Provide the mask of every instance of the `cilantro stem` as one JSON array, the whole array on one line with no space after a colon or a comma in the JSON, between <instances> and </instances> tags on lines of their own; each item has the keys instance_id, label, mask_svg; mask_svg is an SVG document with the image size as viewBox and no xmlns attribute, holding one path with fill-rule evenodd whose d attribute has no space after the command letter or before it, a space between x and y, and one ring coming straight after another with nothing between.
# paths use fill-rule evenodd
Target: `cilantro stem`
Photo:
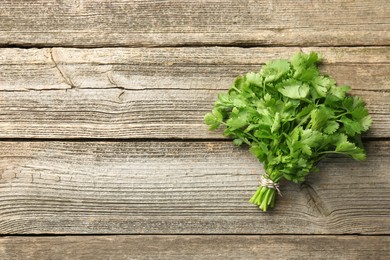
<instances>
[{"instance_id":1,"label":"cilantro stem","mask_svg":"<svg viewBox=\"0 0 390 260\"><path fill-rule=\"evenodd\" d=\"M248 140L244 139L240 139L247 144L249 146L251 146L251 144Z\"/></svg>"},{"instance_id":2,"label":"cilantro stem","mask_svg":"<svg viewBox=\"0 0 390 260\"><path fill-rule=\"evenodd\" d=\"M234 86L231 88L237 91L237 92L241 94L242 92L242 91L238 89Z\"/></svg>"},{"instance_id":3,"label":"cilantro stem","mask_svg":"<svg viewBox=\"0 0 390 260\"><path fill-rule=\"evenodd\" d=\"M253 138L251 139L260 144L260 142L256 137L251 134L247 132L246 134L245 132L243 133L250 137ZM250 146L250 143L249 144Z\"/></svg>"},{"instance_id":4,"label":"cilantro stem","mask_svg":"<svg viewBox=\"0 0 390 260\"><path fill-rule=\"evenodd\" d=\"M349 114L349 112L344 112L346 113L343 113L339 115L338 115L334 118L338 118L347 114Z\"/></svg>"},{"instance_id":5,"label":"cilantro stem","mask_svg":"<svg viewBox=\"0 0 390 260\"><path fill-rule=\"evenodd\" d=\"M310 113L304 117L298 124L299 125L296 125L292 131L290 132L292 132L296 129L303 125L310 117L311 116Z\"/></svg>"},{"instance_id":6,"label":"cilantro stem","mask_svg":"<svg viewBox=\"0 0 390 260\"><path fill-rule=\"evenodd\" d=\"M314 104L315 103L311 100L306 98L303 98L302 100L310 104Z\"/></svg>"},{"instance_id":7,"label":"cilantro stem","mask_svg":"<svg viewBox=\"0 0 390 260\"><path fill-rule=\"evenodd\" d=\"M331 153L338 154L345 154L345 153L334 151L325 151L318 153L318 155L323 154L333 154Z\"/></svg>"}]
</instances>

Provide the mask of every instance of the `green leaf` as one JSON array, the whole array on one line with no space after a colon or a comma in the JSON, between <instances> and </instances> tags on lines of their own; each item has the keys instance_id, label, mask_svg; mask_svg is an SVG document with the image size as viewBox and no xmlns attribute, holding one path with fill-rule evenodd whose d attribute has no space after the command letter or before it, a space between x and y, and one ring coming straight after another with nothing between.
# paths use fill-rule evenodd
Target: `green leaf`
<instances>
[{"instance_id":1,"label":"green leaf","mask_svg":"<svg viewBox=\"0 0 390 260\"><path fill-rule=\"evenodd\" d=\"M230 106L231 104L231 102L229 94L225 93L221 93L219 94L218 95L218 99L216 103L217 105L224 106Z\"/></svg>"},{"instance_id":2,"label":"green leaf","mask_svg":"<svg viewBox=\"0 0 390 260\"><path fill-rule=\"evenodd\" d=\"M303 130L301 135L301 139L300 141L304 144L306 144L310 146L310 147L314 147L320 145L323 138L323 135L319 132L315 130L310 129L307 129Z\"/></svg>"},{"instance_id":3,"label":"green leaf","mask_svg":"<svg viewBox=\"0 0 390 260\"><path fill-rule=\"evenodd\" d=\"M255 137L259 139L269 139L273 140L274 139L270 132L269 132L264 129L259 129L261 130L256 130L254 134Z\"/></svg>"},{"instance_id":4,"label":"green leaf","mask_svg":"<svg viewBox=\"0 0 390 260\"><path fill-rule=\"evenodd\" d=\"M221 112L216 108L215 107L212 111L212 113L207 113L204 118L204 122L208 125L210 126L209 129L210 130L214 130L219 127L221 123L223 120L223 116Z\"/></svg>"},{"instance_id":5,"label":"green leaf","mask_svg":"<svg viewBox=\"0 0 390 260\"><path fill-rule=\"evenodd\" d=\"M345 130L347 134L351 136L356 136L354 135L359 134L364 131L364 129L361 123L348 118L346 116L342 116L340 120L343 124Z\"/></svg>"},{"instance_id":6,"label":"green leaf","mask_svg":"<svg viewBox=\"0 0 390 260\"><path fill-rule=\"evenodd\" d=\"M372 123L372 119L370 115L368 115L359 120L359 124L360 123L363 130L363 131L367 131L371 125Z\"/></svg>"},{"instance_id":7,"label":"green leaf","mask_svg":"<svg viewBox=\"0 0 390 260\"><path fill-rule=\"evenodd\" d=\"M271 101L272 100L272 96L268 93L266 93L263 98L263 100L267 103Z\"/></svg>"},{"instance_id":8,"label":"green leaf","mask_svg":"<svg viewBox=\"0 0 390 260\"><path fill-rule=\"evenodd\" d=\"M263 161L267 158L267 154L269 154L269 150L267 144L265 143L259 143L252 145L250 148L250 152L261 161Z\"/></svg>"},{"instance_id":9,"label":"green leaf","mask_svg":"<svg viewBox=\"0 0 390 260\"><path fill-rule=\"evenodd\" d=\"M277 131L280 127L280 115L277 111L275 115L274 121L271 128L271 133L273 133Z\"/></svg>"},{"instance_id":10,"label":"green leaf","mask_svg":"<svg viewBox=\"0 0 390 260\"><path fill-rule=\"evenodd\" d=\"M259 73L250 72L245 75L245 78L248 82L257 86L261 86L262 81L262 77L260 73Z\"/></svg>"},{"instance_id":11,"label":"green leaf","mask_svg":"<svg viewBox=\"0 0 390 260\"><path fill-rule=\"evenodd\" d=\"M333 111L323 106L319 107L319 108L312 110L311 114L311 118L312 128L315 130L322 131L323 128L327 123L333 116Z\"/></svg>"},{"instance_id":12,"label":"green leaf","mask_svg":"<svg viewBox=\"0 0 390 260\"><path fill-rule=\"evenodd\" d=\"M298 113L294 116L298 119L306 117L307 115L311 113L312 110L316 108L313 104L308 104L310 105L305 106L299 111L296 112Z\"/></svg>"},{"instance_id":13,"label":"green leaf","mask_svg":"<svg viewBox=\"0 0 390 260\"><path fill-rule=\"evenodd\" d=\"M328 77L322 76L316 76L312 81L312 85L315 90L320 97L325 97L332 86L335 85L335 81L332 79Z\"/></svg>"},{"instance_id":14,"label":"green leaf","mask_svg":"<svg viewBox=\"0 0 390 260\"><path fill-rule=\"evenodd\" d=\"M319 72L315 65L319 60L317 53L313 52L306 54L302 52L298 53L296 53L291 59L291 64L292 64L295 71L293 75L294 78L304 81L310 81L314 78L319 74Z\"/></svg>"},{"instance_id":15,"label":"green leaf","mask_svg":"<svg viewBox=\"0 0 390 260\"><path fill-rule=\"evenodd\" d=\"M352 98L352 105L351 109L354 110L358 108L359 107L364 107L364 105L365 105L363 100L360 98L362 97L354 96Z\"/></svg>"},{"instance_id":16,"label":"green leaf","mask_svg":"<svg viewBox=\"0 0 390 260\"><path fill-rule=\"evenodd\" d=\"M302 84L301 82L293 80L288 80L290 81L283 82L282 84L278 85L278 91L285 96L294 99L301 99L306 97L309 93L310 88L306 84Z\"/></svg>"},{"instance_id":17,"label":"green leaf","mask_svg":"<svg viewBox=\"0 0 390 260\"><path fill-rule=\"evenodd\" d=\"M291 181L293 181L293 176L288 174L283 174L283 176L286 180Z\"/></svg>"},{"instance_id":18,"label":"green leaf","mask_svg":"<svg viewBox=\"0 0 390 260\"><path fill-rule=\"evenodd\" d=\"M311 155L312 153L311 149L309 145L303 145L301 148L303 153L308 154L306 155Z\"/></svg>"},{"instance_id":19,"label":"green leaf","mask_svg":"<svg viewBox=\"0 0 390 260\"><path fill-rule=\"evenodd\" d=\"M335 121L328 121L326 124L325 128L324 128L323 132L327 134L332 134L336 132L339 127L339 124Z\"/></svg>"},{"instance_id":20,"label":"green leaf","mask_svg":"<svg viewBox=\"0 0 390 260\"><path fill-rule=\"evenodd\" d=\"M220 125L220 123L215 116L211 113L207 113L204 118L204 120L205 124L209 125L209 130L213 130L217 129Z\"/></svg>"},{"instance_id":21,"label":"green leaf","mask_svg":"<svg viewBox=\"0 0 390 260\"><path fill-rule=\"evenodd\" d=\"M247 125L247 121L245 119L241 118L232 118L227 121L227 126L229 126L231 130L233 130L238 129Z\"/></svg>"},{"instance_id":22,"label":"green leaf","mask_svg":"<svg viewBox=\"0 0 390 260\"><path fill-rule=\"evenodd\" d=\"M297 52L299 53L294 54L291 59L291 63L296 69L302 67L304 68L312 66L320 61L320 59L317 53L313 52L311 52L308 54L301 52Z\"/></svg>"},{"instance_id":23,"label":"green leaf","mask_svg":"<svg viewBox=\"0 0 390 260\"><path fill-rule=\"evenodd\" d=\"M298 79L305 82L309 82L314 78L318 76L319 72L317 68L315 67L310 67L308 68L303 70L297 78Z\"/></svg>"},{"instance_id":24,"label":"green leaf","mask_svg":"<svg viewBox=\"0 0 390 260\"><path fill-rule=\"evenodd\" d=\"M235 115L230 117L226 122L227 127L231 129L229 130L235 130L241 128L248 125L249 124L248 120L250 115L247 110L243 110L239 111L237 109L233 109L233 111Z\"/></svg>"},{"instance_id":25,"label":"green leaf","mask_svg":"<svg viewBox=\"0 0 390 260\"><path fill-rule=\"evenodd\" d=\"M223 116L221 112L217 109L216 108L212 110L212 112L218 122L222 122L223 118Z\"/></svg>"},{"instance_id":26,"label":"green leaf","mask_svg":"<svg viewBox=\"0 0 390 260\"><path fill-rule=\"evenodd\" d=\"M336 146L342 143L348 142L348 137L347 135L342 133L337 133L339 134L335 134L329 137L331 139L330 142L331 143Z\"/></svg>"},{"instance_id":27,"label":"green leaf","mask_svg":"<svg viewBox=\"0 0 390 260\"><path fill-rule=\"evenodd\" d=\"M346 94L347 93L349 92L351 88L348 86L332 86L330 89L330 93L335 96L341 100L345 98Z\"/></svg>"},{"instance_id":28,"label":"green leaf","mask_svg":"<svg viewBox=\"0 0 390 260\"><path fill-rule=\"evenodd\" d=\"M354 144L347 141L348 142L343 142L337 145L336 150L334 151L341 153L348 155L349 155L355 159L356 160L364 160L366 157L364 150L358 147Z\"/></svg>"},{"instance_id":29,"label":"green leaf","mask_svg":"<svg viewBox=\"0 0 390 260\"><path fill-rule=\"evenodd\" d=\"M295 129L291 132L290 137L292 141L292 142L296 142L298 141L301 134L303 130L302 127L295 127L297 128L293 128Z\"/></svg>"},{"instance_id":30,"label":"green leaf","mask_svg":"<svg viewBox=\"0 0 390 260\"><path fill-rule=\"evenodd\" d=\"M242 139L236 138L238 139L234 139L233 142L234 145L238 146L242 145L243 141Z\"/></svg>"},{"instance_id":31,"label":"green leaf","mask_svg":"<svg viewBox=\"0 0 390 260\"><path fill-rule=\"evenodd\" d=\"M290 67L290 66L287 60L275 60L273 61L267 62L262 68L261 72L260 73L264 78L265 76L265 82L270 82L278 80L280 78L289 71Z\"/></svg>"},{"instance_id":32,"label":"green leaf","mask_svg":"<svg viewBox=\"0 0 390 260\"><path fill-rule=\"evenodd\" d=\"M341 104L342 106L342 100L339 99L339 98L328 92L328 93L325 98L324 105L331 108L336 109L342 109Z\"/></svg>"},{"instance_id":33,"label":"green leaf","mask_svg":"<svg viewBox=\"0 0 390 260\"><path fill-rule=\"evenodd\" d=\"M358 120L363 118L367 116L368 114L368 110L363 106L360 106L353 108L353 110L349 111L353 118L353 119Z\"/></svg>"},{"instance_id":34,"label":"green leaf","mask_svg":"<svg viewBox=\"0 0 390 260\"><path fill-rule=\"evenodd\" d=\"M232 101L234 106L237 107L246 107L247 105L247 100L246 102L245 98L241 97L235 97Z\"/></svg>"}]
</instances>

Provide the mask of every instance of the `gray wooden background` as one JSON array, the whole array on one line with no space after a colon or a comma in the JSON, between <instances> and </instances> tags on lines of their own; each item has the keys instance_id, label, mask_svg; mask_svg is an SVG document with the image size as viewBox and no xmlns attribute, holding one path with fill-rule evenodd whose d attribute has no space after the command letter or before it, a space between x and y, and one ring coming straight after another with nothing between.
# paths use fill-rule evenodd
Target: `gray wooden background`
<instances>
[{"instance_id":1,"label":"gray wooden background","mask_svg":"<svg viewBox=\"0 0 390 260\"><path fill-rule=\"evenodd\" d=\"M277 0L250 1L224 0L203 1L57 0L0 0L0 259L137 259L141 258L214 259L390 259L390 3L386 0L305 0L299 1ZM321 70L334 76L340 85L352 85L352 94L361 96L366 102L374 121L372 128L363 138L369 157L362 163L346 158L331 158L320 163L321 173L312 175L302 184L282 183L283 197L278 199L276 209L264 213L247 201L256 189L262 166L244 149L236 148L218 132L209 132L201 119L211 109L218 93L227 90L236 75L258 70L265 61L275 58L287 58L298 50L319 52L324 58Z\"/></svg>"}]
</instances>

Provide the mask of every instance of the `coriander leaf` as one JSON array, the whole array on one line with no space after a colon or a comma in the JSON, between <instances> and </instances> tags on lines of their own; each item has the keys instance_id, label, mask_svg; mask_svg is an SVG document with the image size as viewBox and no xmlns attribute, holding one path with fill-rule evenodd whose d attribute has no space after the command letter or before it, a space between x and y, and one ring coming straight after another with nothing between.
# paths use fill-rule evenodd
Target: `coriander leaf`
<instances>
[{"instance_id":1,"label":"coriander leaf","mask_svg":"<svg viewBox=\"0 0 390 260\"><path fill-rule=\"evenodd\" d=\"M326 124L325 128L324 128L323 132L327 134L332 134L336 132L336 131L339 127L339 123L338 123L335 121L328 121Z\"/></svg>"},{"instance_id":2,"label":"coriander leaf","mask_svg":"<svg viewBox=\"0 0 390 260\"><path fill-rule=\"evenodd\" d=\"M239 97L240 96L236 97L232 100L233 105L236 107L246 107L247 104L245 98Z\"/></svg>"},{"instance_id":3,"label":"coriander leaf","mask_svg":"<svg viewBox=\"0 0 390 260\"><path fill-rule=\"evenodd\" d=\"M345 116L342 116L340 120L343 124L345 130L347 134L351 136L356 136L354 135L359 134L364 131L364 129L360 122L350 119Z\"/></svg>"},{"instance_id":4,"label":"coriander leaf","mask_svg":"<svg viewBox=\"0 0 390 260\"><path fill-rule=\"evenodd\" d=\"M223 115L222 114L218 109L214 108L212 112L213 113L207 113L204 118L204 122L208 125L210 126L209 129L210 130L214 130L219 127L223 119Z\"/></svg>"},{"instance_id":5,"label":"coriander leaf","mask_svg":"<svg viewBox=\"0 0 390 260\"><path fill-rule=\"evenodd\" d=\"M248 120L249 114L246 110L242 110L242 111L237 112L237 114L226 121L226 126L230 128L230 130L235 130L243 127L247 125L248 125Z\"/></svg>"},{"instance_id":6,"label":"coriander leaf","mask_svg":"<svg viewBox=\"0 0 390 260\"><path fill-rule=\"evenodd\" d=\"M233 144L237 145L238 146L242 145L243 141L242 139L237 138L233 140Z\"/></svg>"},{"instance_id":7,"label":"coriander leaf","mask_svg":"<svg viewBox=\"0 0 390 260\"><path fill-rule=\"evenodd\" d=\"M278 85L278 91L285 96L294 99L300 99L305 98L308 94L310 89L309 86L298 81L294 80L288 80Z\"/></svg>"},{"instance_id":8,"label":"coriander leaf","mask_svg":"<svg viewBox=\"0 0 390 260\"><path fill-rule=\"evenodd\" d=\"M230 97L227 93L220 93L219 95L218 93L218 98L216 104L216 106L219 106L223 108L226 107L230 107L232 104Z\"/></svg>"},{"instance_id":9,"label":"coriander leaf","mask_svg":"<svg viewBox=\"0 0 390 260\"><path fill-rule=\"evenodd\" d=\"M261 130L257 130L254 132L254 136L259 139L268 139L273 140L273 138L272 134L268 131L264 129L259 129Z\"/></svg>"},{"instance_id":10,"label":"coriander leaf","mask_svg":"<svg viewBox=\"0 0 390 260\"><path fill-rule=\"evenodd\" d=\"M321 129L325 126L329 119L331 119L333 116L333 111L323 106L320 107L315 109L314 108L311 112L311 118L312 128L316 130L323 130Z\"/></svg>"},{"instance_id":11,"label":"coriander leaf","mask_svg":"<svg viewBox=\"0 0 390 260\"><path fill-rule=\"evenodd\" d=\"M341 100L345 98L346 93L348 93L349 92L351 88L348 86L332 86L330 89L330 93L335 96Z\"/></svg>"},{"instance_id":12,"label":"coriander leaf","mask_svg":"<svg viewBox=\"0 0 390 260\"><path fill-rule=\"evenodd\" d=\"M263 164L265 173L262 177L260 186L250 201L264 211L275 204L276 192L279 191L278 183L283 179L294 182L302 182L310 172L318 171L314 164L329 154L336 153L350 156L357 160L363 160L365 155L362 143L359 135L370 128L372 120L362 99L348 94L350 87L346 86L337 86L336 82L329 76L321 75L317 65L320 59L316 52L307 53L298 52L289 60L276 60L267 62L258 73L251 72L236 78L228 92L219 94L213 110L205 115L204 121L213 130L224 125L224 135L231 137L235 145L247 144L251 153Z\"/></svg>"},{"instance_id":13,"label":"coriander leaf","mask_svg":"<svg viewBox=\"0 0 390 260\"><path fill-rule=\"evenodd\" d=\"M312 155L312 151L309 145L303 145L301 148L303 152L304 153L308 155Z\"/></svg>"},{"instance_id":14,"label":"coriander leaf","mask_svg":"<svg viewBox=\"0 0 390 260\"><path fill-rule=\"evenodd\" d=\"M245 75L245 78L249 83L259 86L259 83L261 83L261 78L262 76L258 73L250 72Z\"/></svg>"},{"instance_id":15,"label":"coriander leaf","mask_svg":"<svg viewBox=\"0 0 390 260\"><path fill-rule=\"evenodd\" d=\"M247 125L247 121L243 118L232 118L227 121L227 126L229 126L231 130L235 130L244 126Z\"/></svg>"},{"instance_id":16,"label":"coriander leaf","mask_svg":"<svg viewBox=\"0 0 390 260\"><path fill-rule=\"evenodd\" d=\"M343 142L337 145L335 152L342 153L348 155L349 155L355 159L360 161L365 159L366 157L366 156L363 149L359 148L354 144L347 141L348 142Z\"/></svg>"},{"instance_id":17,"label":"coriander leaf","mask_svg":"<svg viewBox=\"0 0 390 260\"><path fill-rule=\"evenodd\" d=\"M314 147L320 145L321 140L322 142L323 137L321 133L315 130L310 129L306 129L302 131L301 136L301 142L310 146L310 147Z\"/></svg>"},{"instance_id":18,"label":"coriander leaf","mask_svg":"<svg viewBox=\"0 0 390 260\"><path fill-rule=\"evenodd\" d=\"M297 78L302 81L306 82L310 82L311 80L319 75L319 72L317 68L315 67L309 67L301 72L299 76Z\"/></svg>"},{"instance_id":19,"label":"coriander leaf","mask_svg":"<svg viewBox=\"0 0 390 260\"><path fill-rule=\"evenodd\" d=\"M372 119L370 115L368 115L364 117L359 120L359 124L360 123L363 130L363 131L367 131L371 125L372 123Z\"/></svg>"},{"instance_id":20,"label":"coriander leaf","mask_svg":"<svg viewBox=\"0 0 390 260\"><path fill-rule=\"evenodd\" d=\"M301 52L296 52L292 57L290 61L294 68L296 70L302 67L305 68L311 66L312 66L320 61L320 59L317 53L313 52L311 52L308 54Z\"/></svg>"},{"instance_id":21,"label":"coriander leaf","mask_svg":"<svg viewBox=\"0 0 390 260\"><path fill-rule=\"evenodd\" d=\"M265 82L269 82L277 80L290 70L290 66L287 60L274 60L276 61L271 61L266 63L263 67L261 71L261 75L265 78Z\"/></svg>"},{"instance_id":22,"label":"coriander leaf","mask_svg":"<svg viewBox=\"0 0 390 260\"><path fill-rule=\"evenodd\" d=\"M209 125L209 130L213 130L217 129L220 125L220 123L212 113L207 113L204 118L204 122L208 125Z\"/></svg>"},{"instance_id":23,"label":"coriander leaf","mask_svg":"<svg viewBox=\"0 0 390 260\"><path fill-rule=\"evenodd\" d=\"M361 106L354 107L352 111L350 111L351 116L352 114L353 119L358 120L363 118L367 116L368 114L368 113L367 109L363 106L359 105Z\"/></svg>"},{"instance_id":24,"label":"coriander leaf","mask_svg":"<svg viewBox=\"0 0 390 260\"><path fill-rule=\"evenodd\" d=\"M311 83L312 83L313 88L316 90L317 94L321 97L326 97L326 95L331 87L335 84L334 80L333 80L328 77L322 76L318 76L314 78Z\"/></svg>"},{"instance_id":25,"label":"coriander leaf","mask_svg":"<svg viewBox=\"0 0 390 260\"><path fill-rule=\"evenodd\" d=\"M280 127L280 115L277 111L275 115L274 121L271 128L271 133L273 133L279 129Z\"/></svg>"}]
</instances>

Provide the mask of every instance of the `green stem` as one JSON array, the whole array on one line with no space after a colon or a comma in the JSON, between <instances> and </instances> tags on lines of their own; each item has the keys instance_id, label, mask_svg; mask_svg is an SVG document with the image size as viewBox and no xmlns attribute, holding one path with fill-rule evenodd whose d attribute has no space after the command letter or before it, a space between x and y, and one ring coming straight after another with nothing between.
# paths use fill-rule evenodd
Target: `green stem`
<instances>
[{"instance_id":1,"label":"green stem","mask_svg":"<svg viewBox=\"0 0 390 260\"><path fill-rule=\"evenodd\" d=\"M263 187L265 186L259 186L257 190L254 194L249 201L251 203L258 206L262 211L266 211L269 207L273 208L275 204L275 202L277 190L273 188ZM266 172L267 173L269 178L275 183L279 183L280 179L281 181L282 175L277 171L273 170L273 168L268 168L267 167Z\"/></svg>"},{"instance_id":2,"label":"green stem","mask_svg":"<svg viewBox=\"0 0 390 260\"><path fill-rule=\"evenodd\" d=\"M260 144L262 142L258 141L258 139L248 132L245 133L244 131L243 133L250 137L256 142Z\"/></svg>"},{"instance_id":3,"label":"green stem","mask_svg":"<svg viewBox=\"0 0 390 260\"><path fill-rule=\"evenodd\" d=\"M347 114L349 114L349 112L345 112L345 113L340 114L334 117L337 118L341 117Z\"/></svg>"},{"instance_id":4,"label":"green stem","mask_svg":"<svg viewBox=\"0 0 390 260\"><path fill-rule=\"evenodd\" d=\"M343 155L346 153L334 151L324 151L319 153L318 154L318 155L323 154L333 154L331 153L339 154L343 154Z\"/></svg>"},{"instance_id":5,"label":"green stem","mask_svg":"<svg viewBox=\"0 0 390 260\"><path fill-rule=\"evenodd\" d=\"M242 91L238 89L234 86L231 88L233 89L239 93L242 93Z\"/></svg>"},{"instance_id":6,"label":"green stem","mask_svg":"<svg viewBox=\"0 0 390 260\"><path fill-rule=\"evenodd\" d=\"M264 187L258 187L258 189L249 201L251 203L258 206L262 211L266 211L269 207L273 208L275 204L276 194L276 190L272 188Z\"/></svg>"},{"instance_id":7,"label":"green stem","mask_svg":"<svg viewBox=\"0 0 390 260\"><path fill-rule=\"evenodd\" d=\"M302 125L310 118L311 114L310 113L308 114L300 121L298 125L294 127L293 131Z\"/></svg>"}]
</instances>

